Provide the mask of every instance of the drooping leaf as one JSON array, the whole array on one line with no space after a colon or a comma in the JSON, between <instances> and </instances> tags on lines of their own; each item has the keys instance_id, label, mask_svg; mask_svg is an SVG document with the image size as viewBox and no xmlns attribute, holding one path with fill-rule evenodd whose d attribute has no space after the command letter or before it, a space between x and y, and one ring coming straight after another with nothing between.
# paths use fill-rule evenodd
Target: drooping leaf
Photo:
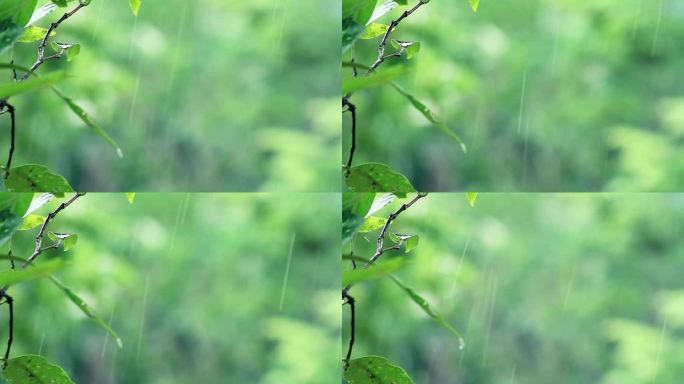
<instances>
[{"instance_id":1,"label":"drooping leaf","mask_svg":"<svg viewBox=\"0 0 684 384\"><path fill-rule=\"evenodd\" d=\"M6 368L2 370L2 378L9 384L75 384L62 368L50 362L44 357L37 355L25 355L14 358L8 360Z\"/></svg>"},{"instance_id":2,"label":"drooping leaf","mask_svg":"<svg viewBox=\"0 0 684 384\"><path fill-rule=\"evenodd\" d=\"M127 192L125 194L128 202L130 203L128 204L133 204L135 197L135 192Z\"/></svg>"},{"instance_id":3,"label":"drooping leaf","mask_svg":"<svg viewBox=\"0 0 684 384\"><path fill-rule=\"evenodd\" d=\"M52 200L55 196L50 193L42 193L31 200L27 210L24 215L25 216L32 213L46 204Z\"/></svg>"},{"instance_id":4,"label":"drooping leaf","mask_svg":"<svg viewBox=\"0 0 684 384\"><path fill-rule=\"evenodd\" d=\"M26 269L8 270L0 271L0 286L9 286L26 281L48 277L58 270L64 267L64 263L62 259L53 259L38 264Z\"/></svg>"},{"instance_id":5,"label":"drooping leaf","mask_svg":"<svg viewBox=\"0 0 684 384\"><path fill-rule=\"evenodd\" d=\"M351 270L346 270L342 272L342 285L345 286L358 283L364 281L390 276L394 272L401 268L405 263L405 259L399 258L394 258L389 260L376 262L367 268L359 268Z\"/></svg>"},{"instance_id":6,"label":"drooping leaf","mask_svg":"<svg viewBox=\"0 0 684 384\"><path fill-rule=\"evenodd\" d=\"M41 226L45 222L46 218L45 216L30 214L23 218L21 223L16 230L20 231L29 230Z\"/></svg>"},{"instance_id":7,"label":"drooping leaf","mask_svg":"<svg viewBox=\"0 0 684 384\"><path fill-rule=\"evenodd\" d=\"M383 227L387 221L387 219L380 217L372 216L368 216L364 221L362 226L358 230L359 233L365 233L373 231L379 229Z\"/></svg>"},{"instance_id":8,"label":"drooping leaf","mask_svg":"<svg viewBox=\"0 0 684 384\"><path fill-rule=\"evenodd\" d=\"M57 7L54 3L49 3L42 6L35 10L35 12L31 15L30 19L27 24L28 26L32 25L47 15L54 11Z\"/></svg>"},{"instance_id":9,"label":"drooping leaf","mask_svg":"<svg viewBox=\"0 0 684 384\"><path fill-rule=\"evenodd\" d=\"M53 91L57 94L78 117L99 136L109 143L116 151L117 155L121 158L123 157L122 151L115 140L110 136L97 123L91 119L89 115L69 97L68 97L56 88L53 87Z\"/></svg>"},{"instance_id":10,"label":"drooping leaf","mask_svg":"<svg viewBox=\"0 0 684 384\"><path fill-rule=\"evenodd\" d=\"M142 4L142 0L130 0L129 2L131 10L134 16L137 16L141 5Z\"/></svg>"},{"instance_id":11,"label":"drooping leaf","mask_svg":"<svg viewBox=\"0 0 684 384\"><path fill-rule=\"evenodd\" d=\"M413 384L413 382L406 372L400 367L390 364L386 358L377 356L367 356L360 358L351 360L348 367L344 370L344 378L347 384Z\"/></svg>"},{"instance_id":12,"label":"drooping leaf","mask_svg":"<svg viewBox=\"0 0 684 384\"><path fill-rule=\"evenodd\" d=\"M408 99L412 106L418 110L424 117L438 128L457 142L460 146L463 152L467 154L467 147L458 135L453 131L444 123L423 103L412 95L407 92L396 83L392 83L393 87L401 94Z\"/></svg>"},{"instance_id":13,"label":"drooping leaf","mask_svg":"<svg viewBox=\"0 0 684 384\"><path fill-rule=\"evenodd\" d=\"M371 39L385 34L389 28L389 26L385 24L371 23L366 27L364 31L359 38L362 39Z\"/></svg>"},{"instance_id":14,"label":"drooping leaf","mask_svg":"<svg viewBox=\"0 0 684 384\"><path fill-rule=\"evenodd\" d=\"M346 192L342 194L342 243L345 244L363 223L364 219L374 200L375 193L350 193Z\"/></svg>"},{"instance_id":15,"label":"drooping leaf","mask_svg":"<svg viewBox=\"0 0 684 384\"><path fill-rule=\"evenodd\" d=\"M21 82L0 83L0 98L8 98L23 93L46 87L53 85L64 79L64 73L61 71L56 71L41 77L34 77Z\"/></svg>"},{"instance_id":16,"label":"drooping leaf","mask_svg":"<svg viewBox=\"0 0 684 384\"><path fill-rule=\"evenodd\" d=\"M10 191L28 192L26 191L41 192L48 191L57 196L62 196L66 192L73 192L73 188L69 184L63 177L57 174L50 172L48 168L41 165L32 164L17 167L11 169L8 177L5 181L5 187Z\"/></svg>"},{"instance_id":17,"label":"drooping leaf","mask_svg":"<svg viewBox=\"0 0 684 384\"><path fill-rule=\"evenodd\" d=\"M407 69L403 66L394 66L386 69L378 70L366 76L359 76L343 79L342 86L342 93L344 94L360 90L379 86L381 85L390 84L396 79L406 73Z\"/></svg>"},{"instance_id":18,"label":"drooping leaf","mask_svg":"<svg viewBox=\"0 0 684 384\"><path fill-rule=\"evenodd\" d=\"M408 253L416 247L418 246L419 240L419 236L415 235L410 237L405 241L405 252Z\"/></svg>"},{"instance_id":19,"label":"drooping leaf","mask_svg":"<svg viewBox=\"0 0 684 384\"><path fill-rule=\"evenodd\" d=\"M426 299L425 299L412 288L405 284L394 275L388 276L394 281L396 285L400 287L423 311L442 327L448 331L458 339L460 349L464 348L464 342L461 336L439 313L430 306Z\"/></svg>"},{"instance_id":20,"label":"drooping leaf","mask_svg":"<svg viewBox=\"0 0 684 384\"><path fill-rule=\"evenodd\" d=\"M474 207L478 196L478 193L476 192L466 192L466 196L471 207Z\"/></svg>"},{"instance_id":21,"label":"drooping leaf","mask_svg":"<svg viewBox=\"0 0 684 384\"><path fill-rule=\"evenodd\" d=\"M78 240L78 235L76 234L72 234L63 239L63 251L67 251L75 246Z\"/></svg>"},{"instance_id":22,"label":"drooping leaf","mask_svg":"<svg viewBox=\"0 0 684 384\"><path fill-rule=\"evenodd\" d=\"M391 192L401 197L405 196L406 193L415 192L415 190L406 177L392 170L387 165L378 163L366 163L351 168L351 169L345 180L347 187L354 192Z\"/></svg>"},{"instance_id":23,"label":"drooping leaf","mask_svg":"<svg viewBox=\"0 0 684 384\"><path fill-rule=\"evenodd\" d=\"M5 208L0 211L0 245L4 244L13 234L21 223L22 219L21 217L12 212L11 208Z\"/></svg>"},{"instance_id":24,"label":"drooping leaf","mask_svg":"<svg viewBox=\"0 0 684 384\"><path fill-rule=\"evenodd\" d=\"M58 279L51 275L50 279L67 297L71 301L87 316L99 326L110 334L115 340L120 349L123 345L121 339L116 332L99 317L96 314L92 308L79 296L72 290L61 283Z\"/></svg>"},{"instance_id":25,"label":"drooping leaf","mask_svg":"<svg viewBox=\"0 0 684 384\"><path fill-rule=\"evenodd\" d=\"M373 214L386 206L396 199L397 196L391 193L390 193L379 196L381 197L374 200L372 205L368 211L365 217L367 217Z\"/></svg>"}]
</instances>

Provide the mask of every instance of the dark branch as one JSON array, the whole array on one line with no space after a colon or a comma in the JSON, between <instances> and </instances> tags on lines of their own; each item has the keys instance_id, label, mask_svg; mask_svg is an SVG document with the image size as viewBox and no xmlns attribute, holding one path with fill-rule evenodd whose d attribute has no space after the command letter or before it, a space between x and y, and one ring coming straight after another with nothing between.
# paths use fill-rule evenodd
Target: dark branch
<instances>
[{"instance_id":1,"label":"dark branch","mask_svg":"<svg viewBox=\"0 0 684 384\"><path fill-rule=\"evenodd\" d=\"M68 19L81 9L87 5L79 2L79 4L72 10L63 14L61 18L51 24L40 43L38 49L38 56L36 62L30 67L29 71L23 76L21 80L25 80L29 77L44 63L48 60L53 59L57 59L62 56L58 54L46 57L45 52L46 46L51 34L59 27L61 23Z\"/></svg>"},{"instance_id":2,"label":"dark branch","mask_svg":"<svg viewBox=\"0 0 684 384\"><path fill-rule=\"evenodd\" d=\"M348 97L344 97L342 100L343 106L345 106L350 113L352 121L351 140L351 145L348 158L345 169L346 175L349 175L352 166L353 158L356 148L356 106L349 101Z\"/></svg>"},{"instance_id":3,"label":"dark branch","mask_svg":"<svg viewBox=\"0 0 684 384\"><path fill-rule=\"evenodd\" d=\"M342 291L342 296L344 301L342 305L347 304L350 306L350 337L349 341L348 348L344 361L345 365L345 369L348 367L352 352L355 341L355 299L350 295L346 289Z\"/></svg>"},{"instance_id":4,"label":"dark branch","mask_svg":"<svg viewBox=\"0 0 684 384\"><path fill-rule=\"evenodd\" d=\"M32 254L23 265L21 269L24 269L30 265L44 250L56 248L54 246L42 247L42 243L45 230L52 219L61 211L66 208L70 205L81 196L85 195L85 193L76 193L72 198L61 204L53 211L49 213L41 227L36 237L35 242L35 246L34 251Z\"/></svg>"},{"instance_id":5,"label":"dark branch","mask_svg":"<svg viewBox=\"0 0 684 384\"><path fill-rule=\"evenodd\" d=\"M9 331L6 348L3 359L3 370L7 365L11 348L13 342L14 324L14 317L13 298L3 290L0 293L0 298L6 300L2 303L7 303L8 307L8 313Z\"/></svg>"},{"instance_id":6,"label":"dark branch","mask_svg":"<svg viewBox=\"0 0 684 384\"><path fill-rule=\"evenodd\" d=\"M4 100L0 100L0 110L6 110L10 117L10 143L7 161L3 173L6 180L9 174L15 148L15 133L16 129L15 108L8 101Z\"/></svg>"},{"instance_id":7,"label":"dark branch","mask_svg":"<svg viewBox=\"0 0 684 384\"><path fill-rule=\"evenodd\" d=\"M402 13L400 17L396 19L391 22L380 43L378 47L378 55L376 60L367 72L367 74L372 73L376 69L387 59L391 57L397 57L401 54L394 53L389 55L385 55L386 46L389 39L392 33L397 26L406 18L412 14L423 5L427 4L427 1L419 0L419 2L412 8Z\"/></svg>"}]
</instances>

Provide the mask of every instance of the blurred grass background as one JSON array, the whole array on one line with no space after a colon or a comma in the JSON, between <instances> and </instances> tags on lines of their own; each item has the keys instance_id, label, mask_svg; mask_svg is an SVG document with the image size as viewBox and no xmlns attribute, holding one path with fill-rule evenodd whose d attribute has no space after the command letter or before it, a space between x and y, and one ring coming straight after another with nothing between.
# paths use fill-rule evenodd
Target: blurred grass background
<instances>
[{"instance_id":1,"label":"blurred grass background","mask_svg":"<svg viewBox=\"0 0 684 384\"><path fill-rule=\"evenodd\" d=\"M681 236L684 213L684 194L480 194L476 206L471 209L463 194L431 194L404 212L392 227L392 232L420 235L420 244L410 253L393 256L409 258L411 264L397 273L400 278L422 295L464 336L466 347L460 352L457 340L436 324L387 278L355 285L352 293L357 301L357 330L354 356L380 355L406 369L417 384L545 383L637 384L678 382L684 373L684 285L680 276L684 265L684 241ZM371 256L377 231L355 241L356 255ZM348 338L349 310L344 308L344 346ZM397 203L381 212L397 210Z\"/></svg>"},{"instance_id":2,"label":"blurred grass background","mask_svg":"<svg viewBox=\"0 0 684 384\"><path fill-rule=\"evenodd\" d=\"M133 205L129 205L124 195L89 193L60 214L50 225L52 231L79 234L78 245L68 252L49 251L40 258L62 257L71 264L56 275L85 299L119 333L124 343L121 349L47 280L20 284L10 289L15 299L15 340L11 355L41 354L64 367L76 383L247 383L274 384L331 383L340 381L340 281L339 264L331 260L339 254L340 197L330 194L137 194ZM16 234L12 244L15 255L25 256L31 252L37 229ZM280 306L292 235L296 234L286 287ZM5 306L0 312L0 338L5 341L7 314ZM53 202L38 213L46 214L58 204Z\"/></svg>"},{"instance_id":3,"label":"blurred grass background","mask_svg":"<svg viewBox=\"0 0 684 384\"><path fill-rule=\"evenodd\" d=\"M107 144L94 135L49 91L36 92L15 98L18 128L15 164L40 163L65 176L77 190L106 191L329 191L338 189L340 158L340 147L339 78L332 69L339 64L339 4L332 0L257 0L246 2L211 0L189 2L180 0L144 1L137 18L132 16L127 1L97 0L60 26L53 41L82 44L81 54L72 62L49 62L38 72L65 69L71 77L59 86L79 103L118 141L125 155L120 160ZM37 44L17 44L17 63L29 66L36 59ZM43 27L63 14L63 8L37 23ZM5 118L0 119L0 130L9 129ZM9 52L0 58L9 63Z\"/></svg>"},{"instance_id":4,"label":"blurred grass background","mask_svg":"<svg viewBox=\"0 0 684 384\"><path fill-rule=\"evenodd\" d=\"M408 63L413 72L399 79L403 87L428 104L468 144L469 154L463 154L456 144L432 126L395 91L387 86L354 95L359 112L357 164L370 161L386 163L409 177L418 190L439 191L467 190L492 191L673 191L682 190L684 159L680 148L684 131L684 81L681 69L684 65L684 5L681 1L661 0L590 1L574 0L481 0L478 12L473 14L467 1L433 1L406 19L392 35L395 39L422 42L422 51ZM356 57L362 63L373 63L379 38L357 44ZM349 143L350 119L345 116L343 153L346 159ZM400 8L378 22L386 22L399 16Z\"/></svg>"}]
</instances>

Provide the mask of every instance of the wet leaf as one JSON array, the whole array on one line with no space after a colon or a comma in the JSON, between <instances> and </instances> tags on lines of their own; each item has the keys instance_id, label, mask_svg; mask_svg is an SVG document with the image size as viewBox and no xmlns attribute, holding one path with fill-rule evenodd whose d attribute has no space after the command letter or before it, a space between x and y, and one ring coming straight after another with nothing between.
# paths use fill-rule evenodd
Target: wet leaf
<instances>
[{"instance_id":1,"label":"wet leaf","mask_svg":"<svg viewBox=\"0 0 684 384\"><path fill-rule=\"evenodd\" d=\"M458 339L460 349L464 348L464 342L461 336L439 313L430 306L426 299L425 299L412 288L406 285L400 280L396 276L390 275L390 277L395 283L398 286L430 317L441 326L448 331Z\"/></svg>"},{"instance_id":2,"label":"wet leaf","mask_svg":"<svg viewBox=\"0 0 684 384\"><path fill-rule=\"evenodd\" d=\"M0 271L0 286L9 286L26 281L48 277L58 270L64 267L64 262L60 259L52 259L26 269L8 270Z\"/></svg>"},{"instance_id":3,"label":"wet leaf","mask_svg":"<svg viewBox=\"0 0 684 384\"><path fill-rule=\"evenodd\" d=\"M381 217L371 216L365 219L362 226L358 230L359 233L365 233L373 231L379 229L383 227L387 221L387 219Z\"/></svg>"},{"instance_id":4,"label":"wet leaf","mask_svg":"<svg viewBox=\"0 0 684 384\"><path fill-rule=\"evenodd\" d=\"M352 167L349 173L346 177L346 184L349 189L354 192L391 192L400 197L404 197L406 193L415 192L415 190L406 177L392 170L387 165L378 163L368 163Z\"/></svg>"},{"instance_id":5,"label":"wet leaf","mask_svg":"<svg viewBox=\"0 0 684 384\"><path fill-rule=\"evenodd\" d=\"M0 98L7 98L31 91L47 87L55 84L64 79L64 73L61 71L56 71L41 77L33 77L21 82L0 83Z\"/></svg>"},{"instance_id":6,"label":"wet leaf","mask_svg":"<svg viewBox=\"0 0 684 384\"><path fill-rule=\"evenodd\" d=\"M345 286L358 283L364 281L376 279L389 276L394 272L404 266L405 260L401 258L394 258L387 261L377 262L366 268L359 268L351 270L342 271L342 285Z\"/></svg>"},{"instance_id":7,"label":"wet leaf","mask_svg":"<svg viewBox=\"0 0 684 384\"><path fill-rule=\"evenodd\" d=\"M478 193L476 192L467 192L466 195L467 198L470 206L473 207L474 207L478 196Z\"/></svg>"},{"instance_id":8,"label":"wet leaf","mask_svg":"<svg viewBox=\"0 0 684 384\"><path fill-rule=\"evenodd\" d=\"M45 216L29 214L25 217L17 229L19 231L29 230L41 226L45 222L46 218Z\"/></svg>"},{"instance_id":9,"label":"wet leaf","mask_svg":"<svg viewBox=\"0 0 684 384\"><path fill-rule=\"evenodd\" d=\"M367 356L357 359L351 360L348 367L344 370L344 379L349 384L413 384L412 380L404 370L397 366L390 364L386 358L377 356Z\"/></svg>"},{"instance_id":10,"label":"wet leaf","mask_svg":"<svg viewBox=\"0 0 684 384\"><path fill-rule=\"evenodd\" d=\"M58 279L51 275L50 279L67 297L71 301L87 316L99 326L110 334L115 340L119 348L122 348L122 341L116 332L99 317L95 313L93 309L79 296L72 290L61 283Z\"/></svg>"},{"instance_id":11,"label":"wet leaf","mask_svg":"<svg viewBox=\"0 0 684 384\"><path fill-rule=\"evenodd\" d=\"M66 192L73 192L72 188L66 180L60 175L50 172L47 167L40 165L32 164L34 165L26 165L10 169L9 177L5 181L5 187L10 191L18 191L23 192L27 191L42 192L48 191L57 196L62 196Z\"/></svg>"},{"instance_id":12,"label":"wet leaf","mask_svg":"<svg viewBox=\"0 0 684 384\"><path fill-rule=\"evenodd\" d=\"M454 132L444 123L423 103L412 95L407 92L396 83L392 83L393 87L401 94L407 98L413 107L417 109L424 117L438 128L457 142L460 146L463 152L467 154L467 147L458 135Z\"/></svg>"},{"instance_id":13,"label":"wet leaf","mask_svg":"<svg viewBox=\"0 0 684 384\"><path fill-rule=\"evenodd\" d=\"M7 366L2 372L3 379L9 384L75 384L62 368L50 362L44 357L36 355L25 355L14 358L8 360Z\"/></svg>"}]
</instances>

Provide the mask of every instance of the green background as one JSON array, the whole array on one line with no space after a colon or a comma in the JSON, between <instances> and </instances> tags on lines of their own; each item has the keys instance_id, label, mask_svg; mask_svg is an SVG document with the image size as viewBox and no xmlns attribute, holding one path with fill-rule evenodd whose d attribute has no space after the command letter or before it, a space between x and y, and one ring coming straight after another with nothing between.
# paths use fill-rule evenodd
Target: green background
<instances>
[{"instance_id":1,"label":"green background","mask_svg":"<svg viewBox=\"0 0 684 384\"><path fill-rule=\"evenodd\" d=\"M684 241L681 234L684 211L684 194L481 194L474 209L469 206L464 194L431 194L404 212L392 227L392 232L420 235L420 245L409 254L389 253L383 257L406 257L411 263L396 274L423 296L464 336L466 347L461 352L457 340L432 320L388 279L360 283L351 290L357 301L357 339L353 357L377 354L406 369L417 384L531 383L561 383L637 384L678 382L684 373L684 283L680 277L684 264ZM377 231L355 239L356 255L371 256ZM344 307L345 346L348 335L349 308ZM395 204L376 215L385 216L399 207Z\"/></svg>"},{"instance_id":2,"label":"green background","mask_svg":"<svg viewBox=\"0 0 684 384\"><path fill-rule=\"evenodd\" d=\"M482 0L477 13L472 12L467 0L430 2L402 22L391 38L422 43L421 53L406 63L412 71L398 80L405 89L430 106L466 143L470 152L463 154L457 144L430 124L389 86L355 93L353 100L358 108L358 149L355 163L383 162L409 177L418 190L435 191L473 190L484 191L681 191L684 172L684 158L680 147L684 126L684 46L684 9L680 1L656 0L593 1L575 0ZM367 64L373 63L380 38L356 43L357 61ZM351 121L345 113L343 156L348 154ZM405 8L400 8L378 21L387 23ZM390 68L399 59L388 59L382 68ZM524 78L525 94L521 108Z\"/></svg>"},{"instance_id":3,"label":"green background","mask_svg":"<svg viewBox=\"0 0 684 384\"><path fill-rule=\"evenodd\" d=\"M337 188L340 156L339 78L333 70L339 61L339 3L333 0L169 1L143 1L138 17L133 17L127 1L96 0L60 26L53 41L82 44L81 53L73 62L50 62L38 69L40 74L63 68L70 77L59 86L79 103L118 141L125 155L120 160L110 146L88 130L55 95L46 90L13 98L17 111L17 150L14 164L39 163L66 177L77 190L96 191L293 191L329 191ZM35 61L38 43L17 45L17 63L28 66ZM61 9L37 23L44 27L64 13ZM0 131L8 131L8 118L0 118ZM2 139L1 153L5 153L7 139ZM9 52L0 58L9 63ZM2 80L10 80L9 70Z\"/></svg>"},{"instance_id":4,"label":"green background","mask_svg":"<svg viewBox=\"0 0 684 384\"><path fill-rule=\"evenodd\" d=\"M340 198L331 194L137 194L133 205L129 205L124 194L95 194L91 192L60 213L50 225L49 230L79 234L78 244L72 251L46 251L37 262L59 257L71 263L56 275L95 308L97 313L120 334L124 346L120 350L104 331L88 319L47 280L23 283L9 289L15 300L15 340L11 356L39 354L64 367L76 383L279 383L339 383L340 308L339 301L339 234ZM32 250L37 229L14 235L13 254L26 257ZM7 333L7 305L0 307L0 343L4 344ZM295 239L282 308L280 302L293 232ZM56 207L55 201L36 213L45 214Z\"/></svg>"}]
</instances>

